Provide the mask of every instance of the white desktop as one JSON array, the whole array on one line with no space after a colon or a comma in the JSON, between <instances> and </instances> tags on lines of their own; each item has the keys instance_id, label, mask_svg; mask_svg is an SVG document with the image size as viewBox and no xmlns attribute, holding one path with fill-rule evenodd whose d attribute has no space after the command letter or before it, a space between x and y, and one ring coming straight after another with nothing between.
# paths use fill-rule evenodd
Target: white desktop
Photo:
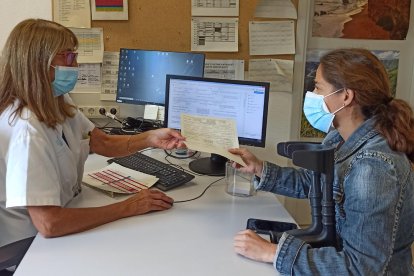
<instances>
[{"instance_id":1,"label":"white desktop","mask_svg":"<svg viewBox=\"0 0 414 276\"><path fill-rule=\"evenodd\" d=\"M185 275L275 275L275 270L272 265L253 261L236 254L233 248L233 237L239 231L245 229L249 217L294 222L292 218L272 193L259 192L253 197L235 197L226 193L224 178L210 187L203 196L193 201L175 204L172 209L119 220L85 232L58 238L46 239L38 234L14 275L18 276L29 275ZM195 198L212 182L221 178L209 176L197 176L190 182L166 193L178 201ZM124 198L111 198L100 192L84 187L82 193L70 203L70 207L89 207L107 204ZM105 166L107 158L92 153L87 160L85 171L98 169ZM151 150L144 153L162 161L165 155L162 150ZM172 162L188 168L188 160L172 160Z\"/></svg>"}]
</instances>

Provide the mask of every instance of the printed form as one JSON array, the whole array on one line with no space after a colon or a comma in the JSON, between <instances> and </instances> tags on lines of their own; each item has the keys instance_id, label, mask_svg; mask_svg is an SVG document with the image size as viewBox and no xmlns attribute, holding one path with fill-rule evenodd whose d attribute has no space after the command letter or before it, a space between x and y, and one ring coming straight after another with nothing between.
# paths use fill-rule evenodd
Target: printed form
<instances>
[{"instance_id":1,"label":"printed form","mask_svg":"<svg viewBox=\"0 0 414 276\"><path fill-rule=\"evenodd\" d=\"M191 51L232 52L238 52L238 18L223 18L201 17L193 17L191 21Z\"/></svg>"},{"instance_id":2,"label":"printed form","mask_svg":"<svg viewBox=\"0 0 414 276\"><path fill-rule=\"evenodd\" d=\"M192 16L239 16L239 0L213 0L215 1L207 0L192 0Z\"/></svg>"},{"instance_id":3,"label":"printed form","mask_svg":"<svg viewBox=\"0 0 414 276\"><path fill-rule=\"evenodd\" d=\"M256 7L255 17L262 18L282 18L297 19L297 13L296 9L291 0L260 0Z\"/></svg>"},{"instance_id":4,"label":"printed form","mask_svg":"<svg viewBox=\"0 0 414 276\"><path fill-rule=\"evenodd\" d=\"M93 28L89 29L83 28L69 28L76 36L79 42L78 53L78 63L102 63L103 61L104 44L103 41L103 28Z\"/></svg>"},{"instance_id":5,"label":"printed form","mask_svg":"<svg viewBox=\"0 0 414 276\"><path fill-rule=\"evenodd\" d=\"M249 80L256 81L261 81L270 82L270 92L292 92L293 76L293 70L294 62L293 60L271 59L249 59Z\"/></svg>"},{"instance_id":6,"label":"printed form","mask_svg":"<svg viewBox=\"0 0 414 276\"><path fill-rule=\"evenodd\" d=\"M78 80L74 89L74 92L93 92L100 93L102 84L101 79L101 67L99 63L85 63L83 64L79 64L79 71Z\"/></svg>"},{"instance_id":7,"label":"printed form","mask_svg":"<svg viewBox=\"0 0 414 276\"><path fill-rule=\"evenodd\" d=\"M231 119L225 119L202 116L197 116L181 113L181 134L186 138L185 145L192 150L217 154L225 157L245 167L246 165L240 156L228 152L228 149L233 148L239 148L236 122Z\"/></svg>"},{"instance_id":8,"label":"printed form","mask_svg":"<svg viewBox=\"0 0 414 276\"><path fill-rule=\"evenodd\" d=\"M89 0L53 0L53 20L58 23L62 25L67 27L71 27L90 28L91 26L91 12L89 2Z\"/></svg>"},{"instance_id":9,"label":"printed form","mask_svg":"<svg viewBox=\"0 0 414 276\"><path fill-rule=\"evenodd\" d=\"M244 60L218 60L206 59L204 69L204 77L213 78L225 79L238 80L244 80Z\"/></svg>"},{"instance_id":10,"label":"printed form","mask_svg":"<svg viewBox=\"0 0 414 276\"><path fill-rule=\"evenodd\" d=\"M115 101L116 97L118 77L119 63L119 52L104 51L103 57L102 70L102 89L100 97L101 100Z\"/></svg>"},{"instance_id":11,"label":"printed form","mask_svg":"<svg viewBox=\"0 0 414 276\"><path fill-rule=\"evenodd\" d=\"M295 42L294 21L250 21L249 24L249 33L250 55L267 55L290 54L295 54Z\"/></svg>"}]
</instances>

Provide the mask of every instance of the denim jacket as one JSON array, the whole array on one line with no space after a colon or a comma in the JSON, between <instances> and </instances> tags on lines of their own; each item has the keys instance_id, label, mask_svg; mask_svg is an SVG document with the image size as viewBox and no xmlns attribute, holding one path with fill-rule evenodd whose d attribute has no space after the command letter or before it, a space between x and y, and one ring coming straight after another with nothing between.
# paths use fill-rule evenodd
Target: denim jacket
<instances>
[{"instance_id":1,"label":"denim jacket","mask_svg":"<svg viewBox=\"0 0 414 276\"><path fill-rule=\"evenodd\" d=\"M279 243L274 262L275 268L283 275L414 275L410 245L414 240L414 176L411 164L406 155L390 149L385 139L374 129L374 119L369 119L360 126L342 146L338 147L343 140L336 130L329 133L324 140L323 144L336 147L335 157L334 195L336 214L336 228L340 249L332 247L313 248L294 236L284 233ZM311 177L310 172L304 169L284 168L265 162L261 179L255 183L257 189L298 198L307 198Z\"/></svg>"}]
</instances>

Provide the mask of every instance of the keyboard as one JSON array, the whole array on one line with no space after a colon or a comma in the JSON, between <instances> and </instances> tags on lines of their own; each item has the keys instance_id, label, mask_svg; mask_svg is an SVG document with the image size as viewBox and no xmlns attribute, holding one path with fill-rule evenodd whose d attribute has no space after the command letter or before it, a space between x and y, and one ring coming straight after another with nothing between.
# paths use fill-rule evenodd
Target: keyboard
<instances>
[{"instance_id":1,"label":"keyboard","mask_svg":"<svg viewBox=\"0 0 414 276\"><path fill-rule=\"evenodd\" d=\"M159 179L155 185L158 189L165 191L184 184L188 182L194 178L194 175L188 173L158 160L138 152L128 156L113 158L108 160L108 164L114 162L120 165L137 171L156 176Z\"/></svg>"}]
</instances>

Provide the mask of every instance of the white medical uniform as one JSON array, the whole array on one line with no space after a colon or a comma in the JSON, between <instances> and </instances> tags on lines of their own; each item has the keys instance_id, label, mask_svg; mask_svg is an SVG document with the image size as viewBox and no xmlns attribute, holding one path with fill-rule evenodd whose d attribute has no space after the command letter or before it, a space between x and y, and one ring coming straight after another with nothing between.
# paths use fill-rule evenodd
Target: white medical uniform
<instances>
[{"instance_id":1,"label":"white medical uniform","mask_svg":"<svg viewBox=\"0 0 414 276\"><path fill-rule=\"evenodd\" d=\"M25 109L22 114L22 118L16 117L13 121L10 115L13 111L13 107L10 107L0 115L0 246L36 235L37 231L34 226L27 211L26 206L43 206L47 205L64 206L80 192L84 165L89 152L89 140L88 133L93 130L94 126L80 111L72 118L66 119L64 123L54 129L39 121L29 110ZM66 101L72 103L68 95L64 96Z\"/></svg>"}]
</instances>

